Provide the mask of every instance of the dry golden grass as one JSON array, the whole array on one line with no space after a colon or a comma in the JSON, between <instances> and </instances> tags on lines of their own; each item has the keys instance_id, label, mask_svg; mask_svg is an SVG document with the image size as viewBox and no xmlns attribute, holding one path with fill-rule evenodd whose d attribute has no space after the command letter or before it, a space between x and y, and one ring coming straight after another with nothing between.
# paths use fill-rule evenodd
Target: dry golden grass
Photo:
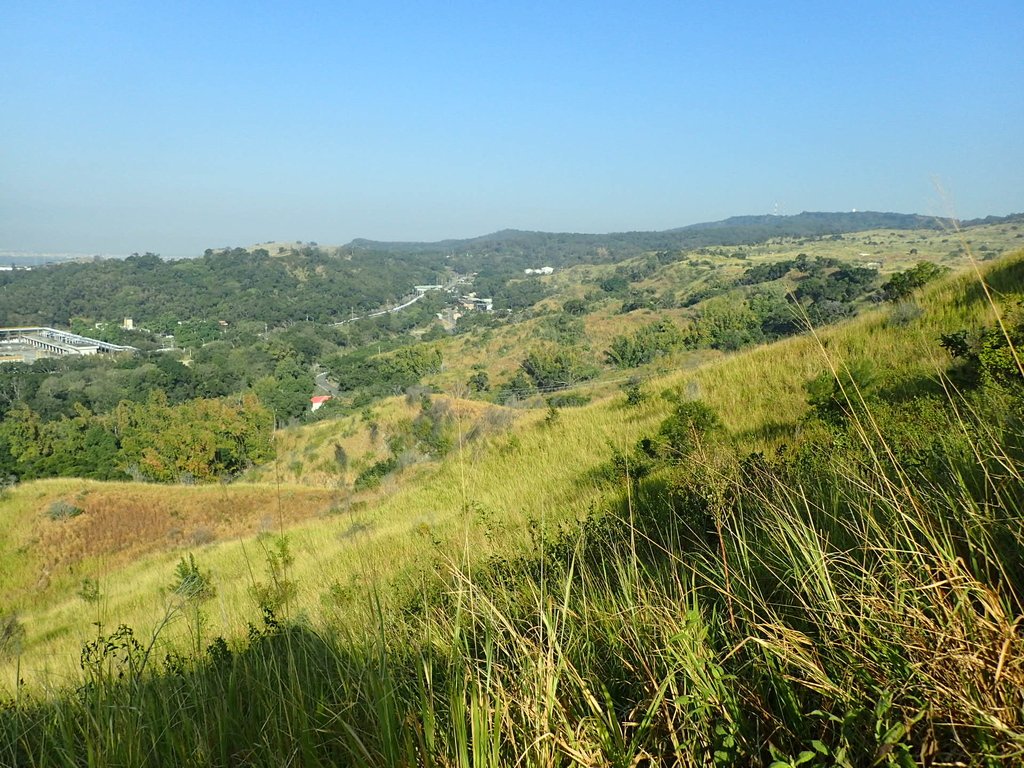
<instances>
[{"instance_id":1,"label":"dry golden grass","mask_svg":"<svg viewBox=\"0 0 1024 768\"><path fill-rule=\"evenodd\" d=\"M334 493L287 485L276 486L236 485L172 487L138 483L105 483L94 481L61 479L36 481L12 490L4 503L6 525L10 525L3 555L20 559L20 572L8 574L1 607L17 609L63 591L83 577L111 574L147 555L160 552L184 550L217 541L249 537L265 530L278 530L327 511L335 501ZM82 514L64 520L51 520L48 511L51 504L63 500L82 510Z\"/></svg>"}]
</instances>

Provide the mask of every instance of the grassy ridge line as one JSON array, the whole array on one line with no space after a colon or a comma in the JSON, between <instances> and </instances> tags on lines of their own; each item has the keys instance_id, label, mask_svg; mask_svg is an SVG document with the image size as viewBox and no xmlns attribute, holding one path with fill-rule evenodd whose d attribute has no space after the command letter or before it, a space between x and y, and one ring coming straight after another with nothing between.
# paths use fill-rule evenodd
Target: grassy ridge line
<instances>
[{"instance_id":1,"label":"grassy ridge line","mask_svg":"<svg viewBox=\"0 0 1024 768\"><path fill-rule=\"evenodd\" d=\"M372 508L356 508L335 518L322 518L291 529L295 580L301 589L294 608L311 616L332 616L345 603L332 597L370 583L389 582L410 588L435 561L438 551L484 555L502 548L514 553L531 542L530 529L543 519L552 523L585 515L608 491L587 476L590 469L607 459L611 446L626 449L667 415L665 403L650 403L638 412L627 411L610 399L584 409L563 412L559 425L539 427L540 416L528 419L514 432L516 440L493 437L483 446L449 458L433 473L424 470L421 483L407 476L400 487L386 489L385 497ZM792 433L807 404L802 384L826 368L820 347L810 338L794 338L754 351L733 355L692 373L669 376L652 387L684 387L694 383L700 396L715 408L742 445L751 450L769 449ZM823 334L829 353L846 358L869 355L881 366L893 364L902 374L932 373L944 364L944 353L936 343L938 333L989 321L988 310L979 311L979 304L950 301L971 282L967 276L918 298L926 313L908 325L889 329L887 308ZM262 555L253 541L224 543L197 551L202 566L210 570L220 592L208 632L237 637L251 617L253 602L247 591L254 580L262 580ZM153 556L114 572L101 586L106 595L101 617L106 625L123 621L142 630L154 624L165 602L160 590L170 582L178 554ZM24 615L30 636L23 665L28 670L45 658L74 660L82 640L81 629L96 618L97 610L71 594L48 610ZM484 532L488 527L501 533L488 539Z\"/></svg>"}]
</instances>

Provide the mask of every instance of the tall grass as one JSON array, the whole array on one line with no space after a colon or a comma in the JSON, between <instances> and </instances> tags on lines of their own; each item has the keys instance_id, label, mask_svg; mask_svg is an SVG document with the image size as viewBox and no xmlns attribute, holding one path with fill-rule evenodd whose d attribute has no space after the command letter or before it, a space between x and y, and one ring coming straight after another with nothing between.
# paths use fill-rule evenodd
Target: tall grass
<instances>
[{"instance_id":1,"label":"tall grass","mask_svg":"<svg viewBox=\"0 0 1024 768\"><path fill-rule=\"evenodd\" d=\"M197 658L152 660L145 670L146 646L111 636L85 664L84 686L51 698L27 697L0 715L0 759L11 765L651 765L808 765L1013 764L1024 760L1024 647L1020 574L1023 551L1018 510L1024 484L1018 460L1004 452L986 458L1004 474L987 478L994 495L977 498L967 482L902 482L899 466L859 461L819 465L802 488L778 469L706 462L698 451L673 490L654 484L663 495L639 488L580 528L542 542L532 557L497 560L471 571L460 561L449 561L431 593L395 612L377 606L378 629L359 632L265 618L235 650L217 642ZM717 492L686 493L684 484L699 477Z\"/></svg>"},{"instance_id":2,"label":"tall grass","mask_svg":"<svg viewBox=\"0 0 1024 768\"><path fill-rule=\"evenodd\" d=\"M208 636L187 658L162 649L156 636L108 630L84 657L80 687L31 692L19 689L0 711L0 764L33 766L196 765L521 766L756 765L1012 765L1024 763L1024 470L1020 390L961 392L946 378L931 382L947 399L874 397L842 374L844 360L834 358L841 417L806 421L768 454L750 454L747 422L696 441L693 449L643 476L629 468L588 513L538 525L519 548L472 551L488 537L457 521L451 546L434 547L435 573L411 580L395 593L369 581L352 605L364 621L252 615L247 638L230 643ZM478 491L452 482L445 502L463 510ZM521 455L515 466L527 477L509 493L526 495L535 459ZM558 435L538 426L535 440L553 442Z\"/></svg>"}]
</instances>

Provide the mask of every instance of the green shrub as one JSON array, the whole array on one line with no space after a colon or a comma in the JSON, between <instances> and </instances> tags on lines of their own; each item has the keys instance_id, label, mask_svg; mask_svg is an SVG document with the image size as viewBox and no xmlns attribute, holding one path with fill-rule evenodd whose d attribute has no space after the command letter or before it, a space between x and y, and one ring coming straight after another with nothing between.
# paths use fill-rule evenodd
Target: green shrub
<instances>
[{"instance_id":1,"label":"green shrub","mask_svg":"<svg viewBox=\"0 0 1024 768\"><path fill-rule=\"evenodd\" d=\"M1020 360L1021 352L1024 347L1024 310L1017 306L1005 315L1002 326L990 326L972 334L965 329L941 335L939 343L958 363L952 372L964 383L972 387L995 384L1005 386L1020 385L1024 377Z\"/></svg>"},{"instance_id":2,"label":"green shrub","mask_svg":"<svg viewBox=\"0 0 1024 768\"><path fill-rule=\"evenodd\" d=\"M467 382L467 385L471 391L481 393L486 392L490 390L490 382L488 373L480 369L470 376Z\"/></svg>"},{"instance_id":3,"label":"green shrub","mask_svg":"<svg viewBox=\"0 0 1024 768\"><path fill-rule=\"evenodd\" d=\"M548 346L533 349L521 362L521 367L535 386L544 389L563 387L592 378L597 375L598 370L577 348L564 346Z\"/></svg>"},{"instance_id":4,"label":"green shrub","mask_svg":"<svg viewBox=\"0 0 1024 768\"><path fill-rule=\"evenodd\" d=\"M859 411L877 378L874 365L868 360L858 360L847 366L842 367L835 373L827 370L806 384L805 389L808 395L808 402L814 414L827 423L835 423Z\"/></svg>"},{"instance_id":5,"label":"green shrub","mask_svg":"<svg viewBox=\"0 0 1024 768\"><path fill-rule=\"evenodd\" d=\"M214 596L216 591L211 581L209 573L201 571L195 560L194 555L190 553L187 557L182 557L175 569L174 579L170 586L171 593L189 602L202 602L210 599Z\"/></svg>"},{"instance_id":6,"label":"green shrub","mask_svg":"<svg viewBox=\"0 0 1024 768\"><path fill-rule=\"evenodd\" d=\"M570 315L577 316L586 314L588 310L588 305L586 301L576 298L578 299L570 299L565 302L563 306L563 311Z\"/></svg>"},{"instance_id":7,"label":"green shrub","mask_svg":"<svg viewBox=\"0 0 1024 768\"><path fill-rule=\"evenodd\" d=\"M642 327L631 335L624 335L615 337L605 355L607 362L619 368L628 368L643 365L682 347L685 342L685 336L671 320L662 320Z\"/></svg>"},{"instance_id":8,"label":"green shrub","mask_svg":"<svg viewBox=\"0 0 1024 768\"><path fill-rule=\"evenodd\" d=\"M354 490L367 490L375 488L379 486L382 478L391 472L398 468L398 458L393 455L385 459L379 460L358 474L353 486Z\"/></svg>"},{"instance_id":9,"label":"green shrub","mask_svg":"<svg viewBox=\"0 0 1024 768\"><path fill-rule=\"evenodd\" d=\"M554 426L558 424L561 417L558 408L549 403L548 411L545 417L544 422L545 426Z\"/></svg>"},{"instance_id":10,"label":"green shrub","mask_svg":"<svg viewBox=\"0 0 1024 768\"><path fill-rule=\"evenodd\" d=\"M57 500L50 505L47 511L48 518L53 521L62 521L76 517L84 513L83 509L72 504L64 500Z\"/></svg>"},{"instance_id":11,"label":"green shrub","mask_svg":"<svg viewBox=\"0 0 1024 768\"><path fill-rule=\"evenodd\" d=\"M268 547L263 536L259 540L264 552L267 581L257 582L251 586L250 591L263 612L271 614L287 608L297 593L297 585L290 575L290 570L295 561L290 549L290 539L285 534L274 538Z\"/></svg>"},{"instance_id":12,"label":"green shrub","mask_svg":"<svg viewBox=\"0 0 1024 768\"><path fill-rule=\"evenodd\" d=\"M434 401L425 396L421 402L421 412L413 421L411 427L411 435L420 450L437 458L443 457L452 449L455 443L454 424L454 417L447 402L443 401Z\"/></svg>"},{"instance_id":13,"label":"green shrub","mask_svg":"<svg viewBox=\"0 0 1024 768\"><path fill-rule=\"evenodd\" d=\"M678 460L687 456L695 449L700 441L708 434L722 429L721 421L716 412L704 402L699 400L679 402L671 415L662 422L658 435L661 442L661 452L667 456Z\"/></svg>"},{"instance_id":14,"label":"green shrub","mask_svg":"<svg viewBox=\"0 0 1024 768\"><path fill-rule=\"evenodd\" d=\"M882 286L883 296L890 301L898 301L907 297L915 290L949 272L949 268L925 261L921 261L914 267L894 275Z\"/></svg>"},{"instance_id":15,"label":"green shrub","mask_svg":"<svg viewBox=\"0 0 1024 768\"><path fill-rule=\"evenodd\" d=\"M549 396L547 400L548 405L555 408L578 407L588 404L591 400L590 396L574 392L567 392Z\"/></svg>"}]
</instances>

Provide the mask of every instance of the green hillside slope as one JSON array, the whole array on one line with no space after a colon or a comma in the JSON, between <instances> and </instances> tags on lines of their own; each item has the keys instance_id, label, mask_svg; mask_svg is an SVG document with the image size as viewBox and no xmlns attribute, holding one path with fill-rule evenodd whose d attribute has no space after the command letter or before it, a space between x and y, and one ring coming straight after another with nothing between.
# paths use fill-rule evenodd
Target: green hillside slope
<instances>
[{"instance_id":1,"label":"green hillside slope","mask_svg":"<svg viewBox=\"0 0 1024 768\"><path fill-rule=\"evenodd\" d=\"M82 526L91 512L39 521L56 496L50 486L30 483L9 492L0 559L24 588L17 604L4 605L0 760L19 765L88 764L521 765L723 765L1012 764L1024 747L1024 546L1019 511L1024 505L1024 373L1015 346L1024 341L1024 252L987 264L983 274L961 273L842 324L648 379L628 393L598 383L584 406L521 412L435 396L418 404L396 399L369 419L350 419L338 444L361 456L427 414L447 424L453 448L440 459L411 462L306 521L270 525L266 534L147 553L134 560L81 560L53 586L31 589L25 554L51 528ZM265 475L261 493L283 492Z\"/></svg>"}]
</instances>

